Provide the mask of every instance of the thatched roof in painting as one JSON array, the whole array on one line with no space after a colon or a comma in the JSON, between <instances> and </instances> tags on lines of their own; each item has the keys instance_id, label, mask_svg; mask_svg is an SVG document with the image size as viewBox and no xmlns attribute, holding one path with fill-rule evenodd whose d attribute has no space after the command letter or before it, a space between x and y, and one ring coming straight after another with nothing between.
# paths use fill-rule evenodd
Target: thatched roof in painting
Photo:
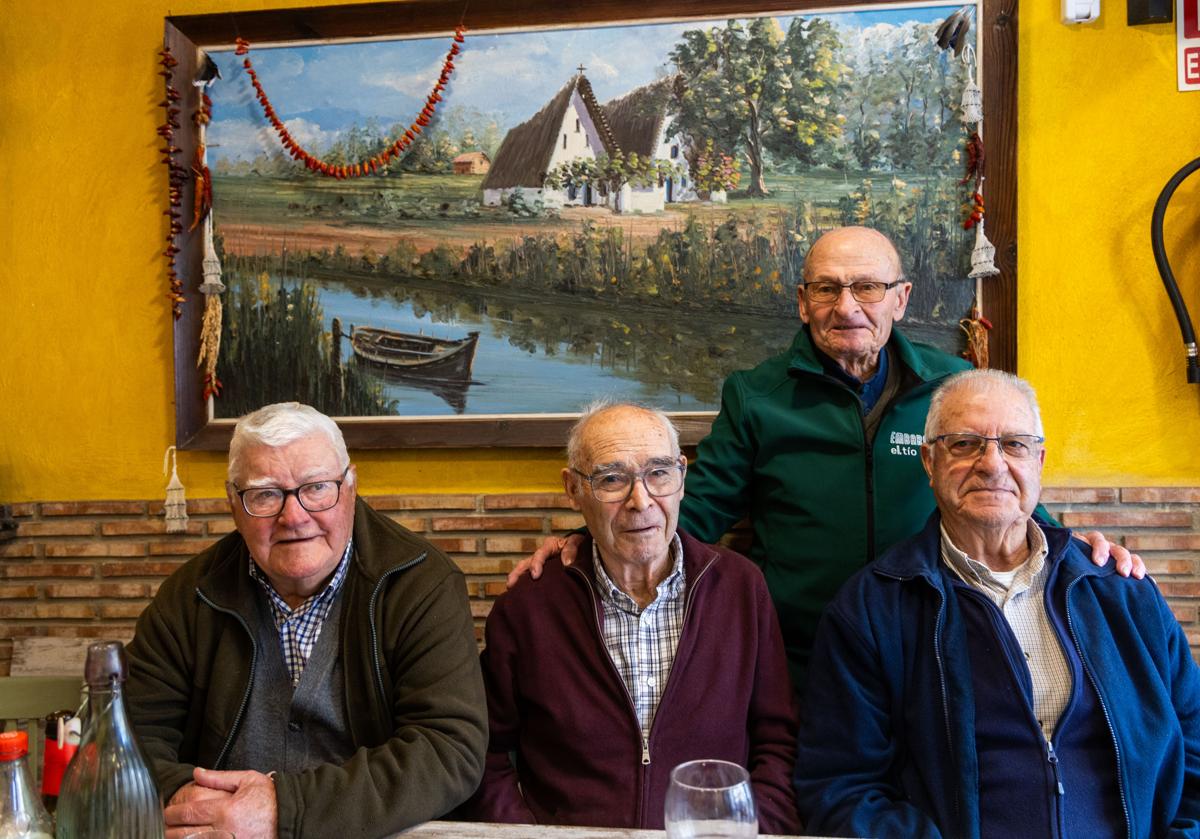
<instances>
[{"instance_id":1,"label":"thatched roof in painting","mask_svg":"<svg viewBox=\"0 0 1200 839\"><path fill-rule=\"evenodd\" d=\"M533 117L508 131L482 184L483 189L501 189L519 186L533 188L541 187L558 139L558 133L573 93L577 89L606 149L615 146L605 113L596 100L590 84L582 74L577 74Z\"/></svg>"},{"instance_id":2,"label":"thatched roof in painting","mask_svg":"<svg viewBox=\"0 0 1200 839\"><path fill-rule=\"evenodd\" d=\"M609 101L602 106L618 148L626 154L634 152L641 157L652 157L656 151L660 132L679 80L676 74L635 89L623 96Z\"/></svg>"}]
</instances>

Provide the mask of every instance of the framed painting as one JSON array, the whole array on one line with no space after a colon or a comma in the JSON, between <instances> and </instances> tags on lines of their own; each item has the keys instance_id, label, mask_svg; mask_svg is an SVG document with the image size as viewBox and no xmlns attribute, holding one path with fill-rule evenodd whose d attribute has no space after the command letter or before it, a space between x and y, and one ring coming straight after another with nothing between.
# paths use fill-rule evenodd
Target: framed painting
<instances>
[{"instance_id":1,"label":"framed painting","mask_svg":"<svg viewBox=\"0 0 1200 839\"><path fill-rule=\"evenodd\" d=\"M865 223L893 236L915 289L902 327L909 336L955 353L964 347L960 323L977 300L996 328L989 333L992 366L1015 367L1015 0L983 0L978 5L890 3L809 6L802 2L616 0L563 7L541 0L509 0L473 5L422 0L168 18L165 41L178 62L174 78L218 77L207 86L179 84L181 114L193 113L205 89L212 105L204 137L212 200L210 253L217 253L225 286L218 371L222 392L207 399L200 378L202 228L175 236L185 300L175 333L177 444L189 448L225 448L236 417L267 402L298 398L338 418L352 448L561 445L567 426L585 403L602 396L652 403L673 414L688 445L707 433L727 375L785 350L797 329L796 291L805 252L823 229ZM934 42L935 27L958 8L971 19L987 116L987 223L1001 274L980 284L968 279L975 232L963 228L965 128L958 117L964 85L978 70ZM172 141L188 160L201 140L194 127ZM194 186L188 181L180 205L192 207ZM460 23L467 35L445 58Z\"/></svg>"}]
</instances>

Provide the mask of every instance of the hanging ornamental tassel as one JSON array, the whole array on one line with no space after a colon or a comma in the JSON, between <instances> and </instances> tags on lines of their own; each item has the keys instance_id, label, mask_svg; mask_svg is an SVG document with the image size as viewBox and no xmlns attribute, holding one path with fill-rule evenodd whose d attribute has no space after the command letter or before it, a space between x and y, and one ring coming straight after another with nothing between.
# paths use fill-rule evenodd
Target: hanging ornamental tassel
<instances>
[{"instance_id":1,"label":"hanging ornamental tassel","mask_svg":"<svg viewBox=\"0 0 1200 839\"><path fill-rule=\"evenodd\" d=\"M186 532L188 517L186 506L185 489L177 474L176 463L176 447L172 445L168 447L164 457L163 474L167 473L168 462L170 466L170 479L167 486L164 513L167 533L179 533Z\"/></svg>"},{"instance_id":2,"label":"hanging ornamental tassel","mask_svg":"<svg viewBox=\"0 0 1200 839\"><path fill-rule=\"evenodd\" d=\"M982 313L977 301L971 311L970 317L960 320L960 328L965 332L967 340L967 348L962 355L977 368L983 369L989 366L988 338L987 333L993 325Z\"/></svg>"},{"instance_id":3,"label":"hanging ornamental tassel","mask_svg":"<svg viewBox=\"0 0 1200 839\"><path fill-rule=\"evenodd\" d=\"M971 259L972 268L968 277L974 279L984 278L994 276L1000 273L994 264L995 248L986 236L984 229L984 223L981 218L975 227L976 231L976 240Z\"/></svg>"},{"instance_id":4,"label":"hanging ornamental tassel","mask_svg":"<svg viewBox=\"0 0 1200 839\"><path fill-rule=\"evenodd\" d=\"M962 112L960 118L963 123L970 125L977 124L983 120L982 103L982 91L973 79L968 79L963 91L961 106Z\"/></svg>"}]
</instances>

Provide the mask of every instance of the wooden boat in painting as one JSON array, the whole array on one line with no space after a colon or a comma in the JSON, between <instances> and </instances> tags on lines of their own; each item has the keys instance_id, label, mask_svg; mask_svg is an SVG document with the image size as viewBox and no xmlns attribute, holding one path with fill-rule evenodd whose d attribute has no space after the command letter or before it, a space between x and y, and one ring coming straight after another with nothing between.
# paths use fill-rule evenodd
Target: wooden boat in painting
<instances>
[{"instance_id":1,"label":"wooden boat in painting","mask_svg":"<svg viewBox=\"0 0 1200 839\"><path fill-rule=\"evenodd\" d=\"M350 339L353 350L358 360L397 376L410 376L416 379L469 382L479 333L471 330L464 339L444 339L371 327L352 327Z\"/></svg>"}]
</instances>

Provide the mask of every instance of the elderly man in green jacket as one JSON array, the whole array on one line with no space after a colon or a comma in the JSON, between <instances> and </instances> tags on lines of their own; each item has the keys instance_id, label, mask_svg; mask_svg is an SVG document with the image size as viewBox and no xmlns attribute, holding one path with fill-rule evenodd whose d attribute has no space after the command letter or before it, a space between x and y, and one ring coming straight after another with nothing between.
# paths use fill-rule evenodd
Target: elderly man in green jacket
<instances>
[{"instance_id":1,"label":"elderly man in green jacket","mask_svg":"<svg viewBox=\"0 0 1200 839\"><path fill-rule=\"evenodd\" d=\"M481 776L486 745L486 705L464 579L452 562L436 548L355 498L356 473L335 422L309 406L285 403L265 407L238 422L230 448L227 492L237 529L170 575L140 619L130 648L129 709L143 748L152 757L164 800L168 839L178 839L209 828L227 830L241 839L388 835L445 813L472 794Z\"/></svg>"},{"instance_id":2,"label":"elderly man in green jacket","mask_svg":"<svg viewBox=\"0 0 1200 839\"><path fill-rule=\"evenodd\" d=\"M750 370L735 372L725 381L720 411L687 476L680 526L700 539L714 542L741 519L749 517L754 536L748 555L762 567L780 618L794 684L801 685L819 616L843 582L893 544L919 531L935 504L918 454L932 390L946 377L970 365L933 347L911 343L893 325L905 314L912 283L903 278L900 256L886 235L866 227L846 227L828 231L816 241L806 257L797 299L802 326L788 350ZM1111 548L1122 574L1144 574L1140 561L1095 533L1088 535L1098 565L1107 561ZM573 540L551 539L509 576L510 585L529 568L536 577L545 557L565 546L573 554Z\"/></svg>"}]
</instances>

